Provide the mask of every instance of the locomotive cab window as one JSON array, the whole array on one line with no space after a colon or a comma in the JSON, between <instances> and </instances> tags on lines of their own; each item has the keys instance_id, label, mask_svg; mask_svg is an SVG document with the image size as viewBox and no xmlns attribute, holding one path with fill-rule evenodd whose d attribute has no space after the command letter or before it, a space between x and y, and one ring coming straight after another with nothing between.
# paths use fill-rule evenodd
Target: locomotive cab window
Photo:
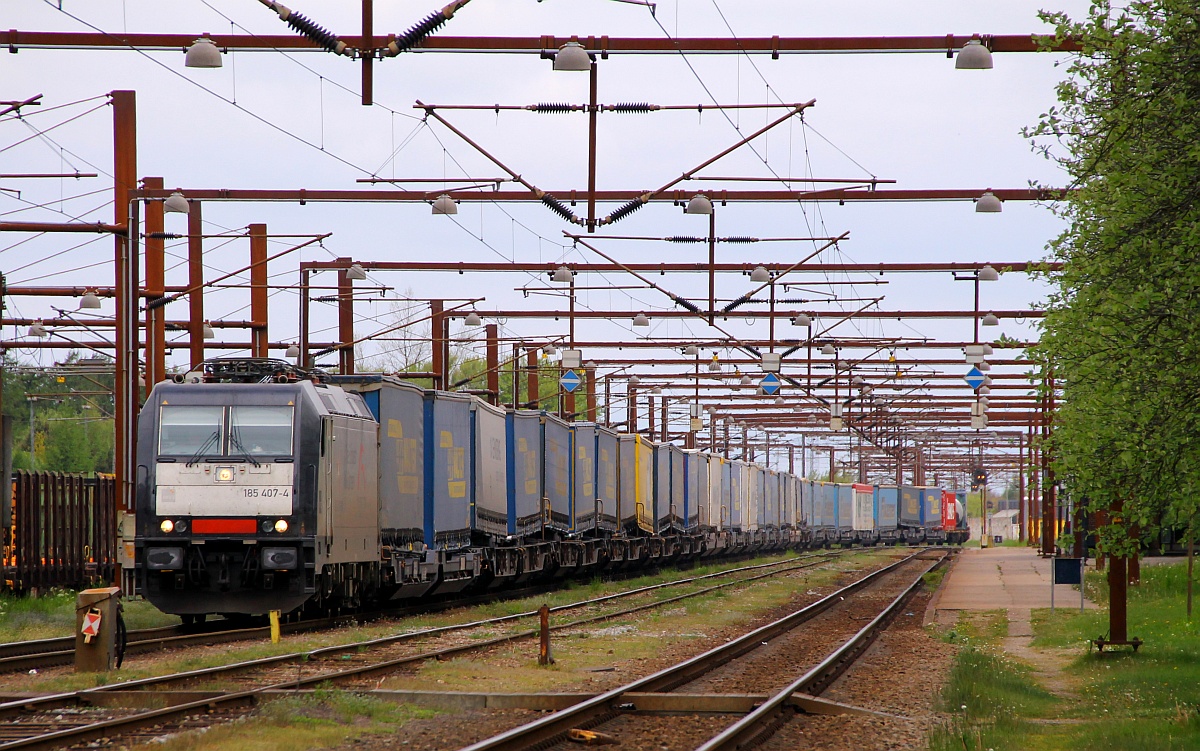
<instances>
[{"instance_id":1,"label":"locomotive cab window","mask_svg":"<svg viewBox=\"0 0 1200 751\"><path fill-rule=\"evenodd\" d=\"M173 456L210 455L219 455L223 453L224 415L224 408L219 406L163 406L161 410L159 445L159 454Z\"/></svg>"},{"instance_id":2,"label":"locomotive cab window","mask_svg":"<svg viewBox=\"0 0 1200 751\"><path fill-rule=\"evenodd\" d=\"M232 453L247 453L253 456L289 456L292 451L293 408L289 406L232 406L230 410L230 440Z\"/></svg>"},{"instance_id":3,"label":"locomotive cab window","mask_svg":"<svg viewBox=\"0 0 1200 751\"><path fill-rule=\"evenodd\" d=\"M161 407L159 446L159 456L192 456L196 457L219 456L258 458L291 457L293 441L293 406L219 406L171 405Z\"/></svg>"}]
</instances>

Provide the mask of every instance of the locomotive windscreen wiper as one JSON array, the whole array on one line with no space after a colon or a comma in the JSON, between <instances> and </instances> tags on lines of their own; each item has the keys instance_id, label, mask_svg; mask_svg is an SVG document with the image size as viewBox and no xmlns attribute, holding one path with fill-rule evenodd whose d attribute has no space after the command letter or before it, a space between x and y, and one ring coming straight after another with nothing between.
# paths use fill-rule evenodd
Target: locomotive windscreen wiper
<instances>
[{"instance_id":1,"label":"locomotive windscreen wiper","mask_svg":"<svg viewBox=\"0 0 1200 751\"><path fill-rule=\"evenodd\" d=\"M230 439L231 443L241 454L241 456L247 460L257 468L261 463L251 455L239 438L240 428L235 425L230 432Z\"/></svg>"},{"instance_id":2,"label":"locomotive windscreen wiper","mask_svg":"<svg viewBox=\"0 0 1200 751\"><path fill-rule=\"evenodd\" d=\"M209 448L213 446L219 437L219 429L214 431L191 457L188 461L185 466L190 467L197 463L205 454Z\"/></svg>"}]
</instances>

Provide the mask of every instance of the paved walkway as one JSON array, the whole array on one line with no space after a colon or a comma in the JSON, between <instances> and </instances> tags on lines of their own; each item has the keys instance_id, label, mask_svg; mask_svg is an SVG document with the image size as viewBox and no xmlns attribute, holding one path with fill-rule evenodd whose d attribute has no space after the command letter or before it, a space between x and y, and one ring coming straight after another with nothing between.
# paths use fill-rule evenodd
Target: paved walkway
<instances>
[{"instance_id":1,"label":"paved walkway","mask_svg":"<svg viewBox=\"0 0 1200 751\"><path fill-rule=\"evenodd\" d=\"M1008 620L1008 636L1002 641L1005 651L1029 663L1043 686L1059 696L1072 697L1077 691L1061 670L1074 655L1068 650L1032 649L1031 609L1050 607L1051 560L1039 557L1033 549L1022 547L997 547L985 549L964 549L943 582L926 615L926 621L935 620L944 626L954 626L960 611L1006 610ZM1054 595L1056 608L1078 608L1080 604L1079 592L1072 586L1056 585ZM1089 600L1084 606L1091 609L1098 607Z\"/></svg>"}]
</instances>

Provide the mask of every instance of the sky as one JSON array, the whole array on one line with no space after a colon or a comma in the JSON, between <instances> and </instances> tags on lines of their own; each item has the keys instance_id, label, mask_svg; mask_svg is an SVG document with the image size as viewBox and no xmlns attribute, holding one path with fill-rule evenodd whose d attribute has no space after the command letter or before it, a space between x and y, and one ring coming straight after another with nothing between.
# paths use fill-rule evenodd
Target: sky
<instances>
[{"instance_id":1,"label":"sky","mask_svg":"<svg viewBox=\"0 0 1200 751\"><path fill-rule=\"evenodd\" d=\"M413 103L505 105L587 101L587 74L556 72L537 55L407 54L375 64L375 106L360 105L358 64L323 52L246 51L226 54L220 70L187 69L181 51L25 49L0 56L0 101L44 95L22 118L0 117L0 174L98 172L94 179L0 179L0 221L111 221L112 128L105 93L123 88L137 91L138 175L163 177L168 188L354 189L368 176L457 180L502 176L501 170L442 125L422 120ZM943 53L752 56L614 55L598 64L599 101L686 105L815 101L814 107L707 169L706 174L895 180L894 189L984 189L1063 184L1063 174L1020 134L1052 106L1065 55L998 54L990 71L957 71ZM654 8L612 0L473 0L438 32L447 35L664 37L839 36L1045 33L1038 2L846 2L667 0ZM295 285L299 260L424 260L579 262L604 260L563 238L563 230L578 231L538 204L463 203L456 217L433 216L427 204L210 203L203 209L207 233L231 232L260 221L275 235L333 235L270 266L272 284ZM825 262L1038 260L1062 225L1045 206L1009 201L1001 214L977 214L967 202L806 204L718 205L716 234L764 237L833 236L848 232L850 238L818 257ZM599 117L598 188L650 190L673 179L779 115L779 110L687 111ZM25 31L70 31L289 34L287 26L256 0L6 0L0 26ZM442 112L449 121L526 180L557 194L586 188L587 117L487 110ZM112 244L105 236L0 234L0 267L10 285L111 285ZM711 337L716 333L699 321L653 319L671 301L627 277L588 275L579 308L624 312L610 319L578 324L579 339ZM853 310L882 294L879 310L970 310L973 289L946 274L885 276L886 284L830 284L823 274L800 277L815 308ZM391 289L387 297L475 299L478 312L567 307L562 297L522 294L516 287L553 287L546 279L516 274L473 275L376 273L366 283ZM652 236L705 235L707 221L665 203L654 203L603 233ZM969 319L856 322L852 336L970 340ZM980 290L982 310L1038 307L1047 288L1014 272ZM602 251L624 261L701 261L705 246L597 240ZM810 242L718 246L718 261L793 263L814 250ZM343 36L359 33L360 2L295 2L291 7ZM298 340L298 294L283 288L270 294L270 340L281 345ZM376 4L375 33L401 32L436 9L433 4L400 0ZM247 265L248 242L207 241L205 261L210 279ZM206 296L207 318L248 319L248 291L226 288ZM74 310L76 299L9 297L8 317L56 317L53 307ZM565 336L567 322L500 319L504 335L537 338ZM359 335L390 325L399 302L387 299L356 306ZM66 352L23 348L26 327L6 326L3 344L25 361L49 366ZM704 297L706 280L697 275L657 280L683 296ZM315 306L312 339L336 338L335 309ZM987 335L1036 339L1035 322L1005 320ZM184 245L168 245L168 285L185 282ZM735 335L762 339L766 324L733 318L721 325ZM753 289L747 278L723 277L717 296L734 298ZM1088 5L1080 0L1060 0L1052 7L1081 18ZM648 334L629 325L639 311L653 320ZM398 343L370 343L363 355L387 354ZM185 218L169 214L167 231L185 232ZM277 237L269 247L273 254L301 240ZM186 368L186 348L179 347L167 364ZM732 351L705 347L701 356L737 357ZM965 372L965 365L942 366L926 371ZM717 182L689 182L688 190L717 187ZM88 337L85 331L63 331L58 338Z\"/></svg>"}]
</instances>

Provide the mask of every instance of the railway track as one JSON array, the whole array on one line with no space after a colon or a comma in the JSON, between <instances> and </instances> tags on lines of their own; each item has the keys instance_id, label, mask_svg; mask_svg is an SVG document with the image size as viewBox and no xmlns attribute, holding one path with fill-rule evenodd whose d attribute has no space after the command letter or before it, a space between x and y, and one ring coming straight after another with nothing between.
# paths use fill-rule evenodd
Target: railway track
<instances>
[{"instance_id":1,"label":"railway track","mask_svg":"<svg viewBox=\"0 0 1200 751\"><path fill-rule=\"evenodd\" d=\"M942 563L948 555L943 553L930 565L919 552L875 572L787 616L683 662L469 746L461 751L510 751L578 747L566 739L584 740L589 732L621 742L649 733L680 739L686 732L695 733L699 727L713 732L697 746L704 751L731 751L750 747L766 739L799 708L813 708L817 695L861 655L921 584L923 575ZM766 697L711 692L680 694L678 688L699 686L709 689L718 671L741 672L745 660L825 613L841 609L868 589L903 576L899 592L863 626L833 648L796 678ZM636 718L654 715L656 720L651 727L639 727ZM726 712L744 712L741 718L729 726Z\"/></svg>"},{"instance_id":2,"label":"railway track","mask_svg":"<svg viewBox=\"0 0 1200 751\"><path fill-rule=\"evenodd\" d=\"M212 621L200 626L170 626L129 631L126 656L186 647L248 641L259 641L270 638L270 627L265 625L223 627L223 621ZM559 588L561 583L548 582L544 585L410 606L281 623L281 634L292 634L324 630L349 623L366 623L381 619L433 614L453 609L541 595ZM74 660L75 638L71 636L0 644L0 673L36 670L72 664ZM797 559L730 569L698 578L717 577L786 564ZM670 586L698 580L694 577L657 586ZM639 576L646 572L629 572Z\"/></svg>"},{"instance_id":3,"label":"railway track","mask_svg":"<svg viewBox=\"0 0 1200 751\"><path fill-rule=\"evenodd\" d=\"M358 642L70 692L25 698L0 704L0 749L48 749L131 734L174 732L213 712L236 715L253 707L262 696L282 691L302 690L325 684L354 687L369 685L372 678L432 659L443 659L537 636L538 630L523 630L492 638L471 638L467 633L537 616L537 610L455 625L439 627ZM842 550L780 562L744 567L650 586L555 607L552 612L598 607L624 598L737 573L752 575L626 608L604 612L554 626L554 630L568 629L674 603L717 590L746 584L753 581L822 565L841 556ZM213 690L203 688L241 674L240 682L250 686L239 690ZM458 640L429 649L429 641L454 635ZM127 709L149 704L168 704L148 709ZM166 688L182 686L190 690L167 693Z\"/></svg>"}]
</instances>

